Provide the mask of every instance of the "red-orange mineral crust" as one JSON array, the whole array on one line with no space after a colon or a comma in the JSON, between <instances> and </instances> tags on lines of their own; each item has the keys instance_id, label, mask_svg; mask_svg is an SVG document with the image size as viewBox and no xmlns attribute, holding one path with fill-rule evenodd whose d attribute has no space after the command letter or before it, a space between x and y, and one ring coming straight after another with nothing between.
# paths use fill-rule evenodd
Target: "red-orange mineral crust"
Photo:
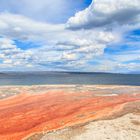
<instances>
[{"instance_id":1,"label":"red-orange mineral crust","mask_svg":"<svg viewBox=\"0 0 140 140\"><path fill-rule=\"evenodd\" d=\"M122 108L125 103L127 103L140 100L140 94L129 94L125 93L116 95L111 95L105 92L107 95L99 94L101 92L91 91L77 91L69 92L65 90L60 90L58 91L48 91L47 93L39 94L23 93L15 96L0 100L0 140L20 140L32 134L42 132L47 132L70 126L77 124L86 122L105 117L110 114L118 111ZM100 96L97 96L97 92L98 94Z\"/></svg>"}]
</instances>

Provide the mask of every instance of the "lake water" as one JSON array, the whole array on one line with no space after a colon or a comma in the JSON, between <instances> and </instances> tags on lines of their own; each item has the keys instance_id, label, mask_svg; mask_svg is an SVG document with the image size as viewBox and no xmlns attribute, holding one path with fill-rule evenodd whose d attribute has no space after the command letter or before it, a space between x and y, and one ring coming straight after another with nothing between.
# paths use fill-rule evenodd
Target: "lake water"
<instances>
[{"instance_id":1,"label":"lake water","mask_svg":"<svg viewBox=\"0 0 140 140\"><path fill-rule=\"evenodd\" d=\"M42 85L49 84L47 85L54 84L83 84L87 85L91 84L104 85L133 85L140 86L140 74L116 74L98 73L75 73L49 72L23 72L21 73L18 72L14 73L0 73L0 85Z\"/></svg>"}]
</instances>

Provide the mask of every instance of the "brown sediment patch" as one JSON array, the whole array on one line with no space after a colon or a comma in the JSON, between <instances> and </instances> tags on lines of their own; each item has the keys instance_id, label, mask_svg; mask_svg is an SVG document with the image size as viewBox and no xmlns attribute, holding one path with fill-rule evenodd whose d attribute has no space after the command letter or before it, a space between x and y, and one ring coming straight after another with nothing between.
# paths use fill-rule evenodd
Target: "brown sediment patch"
<instances>
[{"instance_id":1,"label":"brown sediment patch","mask_svg":"<svg viewBox=\"0 0 140 140\"><path fill-rule=\"evenodd\" d=\"M132 120L131 123L133 123L135 125L140 125L140 121L136 120Z\"/></svg>"},{"instance_id":2,"label":"brown sediment patch","mask_svg":"<svg viewBox=\"0 0 140 140\"><path fill-rule=\"evenodd\" d=\"M112 114L104 117L103 120L108 120L109 118L109 120L124 116L125 115L131 113L138 115L140 115L140 101L133 101L135 102L130 102L126 103L121 106L120 110L115 110L117 111L112 112Z\"/></svg>"},{"instance_id":3,"label":"brown sediment patch","mask_svg":"<svg viewBox=\"0 0 140 140\"><path fill-rule=\"evenodd\" d=\"M77 125L73 126L63 129L53 132L49 133L47 133L47 140L69 140L73 139L73 137L77 136L85 132L86 132L86 128L84 126L86 125ZM46 140L46 138L44 139L43 137L41 138L45 140ZM32 137L33 136L29 137L32 138ZM37 139L40 140L41 140L41 139ZM28 138L27 140L29 140ZM44 135L45 137L45 134Z\"/></svg>"},{"instance_id":4,"label":"brown sediment patch","mask_svg":"<svg viewBox=\"0 0 140 140\"><path fill-rule=\"evenodd\" d=\"M41 140L41 138L45 135L42 133L37 133L33 135L26 139L27 140Z\"/></svg>"},{"instance_id":5,"label":"brown sediment patch","mask_svg":"<svg viewBox=\"0 0 140 140\"><path fill-rule=\"evenodd\" d=\"M70 88L67 90L64 88L58 90L48 90L45 94L45 90L39 94L38 93L34 94L29 93L29 89L27 93L24 88L25 93L15 96L11 98L7 98L3 100L0 100L0 139L5 140L9 140L13 139L16 140L20 140L23 138L27 138L31 135L31 138L37 139L41 138L43 133L49 132L79 124L88 122L109 117L116 112L118 112L124 108L124 104L133 102L140 101L140 97L139 90L135 90L135 94L129 94L123 93L124 87L121 93L117 96L94 96L98 90L98 94L104 93L100 88L95 91L87 91L86 88L81 91L75 90L70 91ZM107 90L112 90L112 87L107 86L106 93L108 95ZM127 87L129 91L132 89ZM121 91L121 86L119 90ZM112 94L113 90L111 93Z\"/></svg>"}]
</instances>

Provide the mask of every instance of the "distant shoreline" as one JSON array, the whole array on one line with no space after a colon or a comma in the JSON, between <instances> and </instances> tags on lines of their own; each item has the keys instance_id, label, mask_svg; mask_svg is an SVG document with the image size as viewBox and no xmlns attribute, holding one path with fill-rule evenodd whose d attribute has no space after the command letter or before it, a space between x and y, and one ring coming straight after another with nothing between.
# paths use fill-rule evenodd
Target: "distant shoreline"
<instances>
[{"instance_id":1,"label":"distant shoreline","mask_svg":"<svg viewBox=\"0 0 140 140\"><path fill-rule=\"evenodd\" d=\"M21 74L26 74L24 73L29 74L33 74L37 73L35 74L42 73L61 73L76 74L114 74L129 75L140 75L140 72L128 73L123 73L115 72L117 73L113 72L115 73L111 72L88 72L84 71L86 72L74 71L0 71L0 74L18 74L16 73Z\"/></svg>"}]
</instances>

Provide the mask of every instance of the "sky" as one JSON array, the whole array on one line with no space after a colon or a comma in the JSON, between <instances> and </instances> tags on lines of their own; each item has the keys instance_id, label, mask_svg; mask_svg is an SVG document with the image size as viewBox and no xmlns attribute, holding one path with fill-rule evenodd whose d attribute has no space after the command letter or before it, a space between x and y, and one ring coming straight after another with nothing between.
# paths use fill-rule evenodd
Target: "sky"
<instances>
[{"instance_id":1,"label":"sky","mask_svg":"<svg viewBox=\"0 0 140 140\"><path fill-rule=\"evenodd\" d=\"M0 71L70 71L93 72L131 73L140 73L140 5L140 0L75 0L29 0L0 0Z\"/></svg>"}]
</instances>

